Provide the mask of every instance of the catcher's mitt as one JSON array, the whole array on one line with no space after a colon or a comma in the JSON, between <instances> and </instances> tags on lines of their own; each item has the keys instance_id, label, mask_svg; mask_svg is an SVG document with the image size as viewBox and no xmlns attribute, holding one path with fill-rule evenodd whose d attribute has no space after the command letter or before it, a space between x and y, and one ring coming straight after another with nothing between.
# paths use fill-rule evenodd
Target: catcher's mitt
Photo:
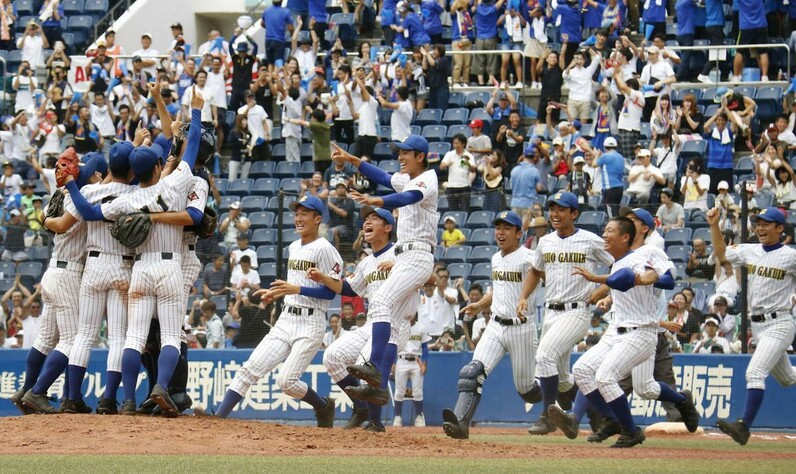
<instances>
[{"instance_id":1,"label":"catcher's mitt","mask_svg":"<svg viewBox=\"0 0 796 474\"><path fill-rule=\"evenodd\" d=\"M69 147L62 153L57 161L55 174L57 187L63 187L66 183L65 181L67 176L72 176L76 181L79 174L79 167L80 161L74 148L73 147Z\"/></svg>"},{"instance_id":2,"label":"catcher's mitt","mask_svg":"<svg viewBox=\"0 0 796 474\"><path fill-rule=\"evenodd\" d=\"M53 194L51 197L45 212L45 217L49 218L62 217L64 210L64 200L65 196L62 190L58 189Z\"/></svg>"},{"instance_id":3,"label":"catcher's mitt","mask_svg":"<svg viewBox=\"0 0 796 474\"><path fill-rule=\"evenodd\" d=\"M217 217L213 208L206 206L204 210L204 214L201 222L193 227L193 231L201 238L208 238L214 235L217 229Z\"/></svg>"},{"instance_id":4,"label":"catcher's mitt","mask_svg":"<svg viewBox=\"0 0 796 474\"><path fill-rule=\"evenodd\" d=\"M148 213L134 213L122 217L113 223L110 231L112 236L128 248L136 248L143 244L148 236L151 226L151 219Z\"/></svg>"}]
</instances>

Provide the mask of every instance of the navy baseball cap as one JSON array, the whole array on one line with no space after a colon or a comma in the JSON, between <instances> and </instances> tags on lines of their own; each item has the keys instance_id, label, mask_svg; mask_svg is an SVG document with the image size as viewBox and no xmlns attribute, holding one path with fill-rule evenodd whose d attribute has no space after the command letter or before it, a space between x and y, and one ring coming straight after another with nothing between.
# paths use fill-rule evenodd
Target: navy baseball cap
<instances>
[{"instance_id":1,"label":"navy baseball cap","mask_svg":"<svg viewBox=\"0 0 796 474\"><path fill-rule=\"evenodd\" d=\"M168 155L171 149L172 145L172 138L166 138L162 133L155 138L153 145L158 145L161 149L161 156L163 160L168 160Z\"/></svg>"},{"instance_id":2,"label":"navy baseball cap","mask_svg":"<svg viewBox=\"0 0 796 474\"><path fill-rule=\"evenodd\" d=\"M120 141L111 146L109 153L109 168L121 171L125 170L129 170L130 166L129 157L134 148L131 142L125 141Z\"/></svg>"},{"instance_id":3,"label":"navy baseball cap","mask_svg":"<svg viewBox=\"0 0 796 474\"><path fill-rule=\"evenodd\" d=\"M97 165L98 159L88 154L82 158L78 169L79 173L76 180L77 188L81 188L87 184L89 179L94 175L97 170Z\"/></svg>"},{"instance_id":4,"label":"navy baseball cap","mask_svg":"<svg viewBox=\"0 0 796 474\"><path fill-rule=\"evenodd\" d=\"M636 216L645 225L650 229L654 229L655 225L654 220L652 216L647 210L640 208L634 208L630 213Z\"/></svg>"},{"instance_id":5,"label":"navy baseball cap","mask_svg":"<svg viewBox=\"0 0 796 474\"><path fill-rule=\"evenodd\" d=\"M108 164L105 158L101 153L97 152L91 152L84 155L81 159L81 163L86 163L93 162L91 166L94 166L94 171L100 173L103 177L107 175L108 169Z\"/></svg>"},{"instance_id":6,"label":"navy baseball cap","mask_svg":"<svg viewBox=\"0 0 796 474\"><path fill-rule=\"evenodd\" d=\"M421 153L427 154L429 149L428 141L421 136L417 135L411 135L405 139L401 142L396 143L396 147L403 150L412 150L417 151Z\"/></svg>"},{"instance_id":7,"label":"navy baseball cap","mask_svg":"<svg viewBox=\"0 0 796 474\"><path fill-rule=\"evenodd\" d=\"M562 207L573 209L579 209L578 199L574 193L568 192L558 192L547 199L547 203L549 207L550 204L556 204Z\"/></svg>"},{"instance_id":8,"label":"navy baseball cap","mask_svg":"<svg viewBox=\"0 0 796 474\"><path fill-rule=\"evenodd\" d=\"M497 215L493 221L493 225L503 222L516 227L519 229L522 229L522 220L518 214L512 211L501 211Z\"/></svg>"},{"instance_id":9,"label":"navy baseball cap","mask_svg":"<svg viewBox=\"0 0 796 474\"><path fill-rule=\"evenodd\" d=\"M391 212L385 209L376 207L376 208L369 206L363 206L360 211L360 214L363 220L368 217L371 213L375 212L378 216L392 226L395 226L395 221L393 216Z\"/></svg>"},{"instance_id":10,"label":"navy baseball cap","mask_svg":"<svg viewBox=\"0 0 796 474\"><path fill-rule=\"evenodd\" d=\"M161 158L160 154L162 149L159 146L158 148L141 146L141 147L136 148L131 152L129 157L130 165L136 175L140 175L152 171L152 170Z\"/></svg>"},{"instance_id":11,"label":"navy baseball cap","mask_svg":"<svg viewBox=\"0 0 796 474\"><path fill-rule=\"evenodd\" d=\"M307 209L313 210L323 215L325 211L325 206L321 199L316 196L309 195L311 196L305 196L301 198L297 201L290 203L289 207L291 211L295 211L299 206L303 207Z\"/></svg>"},{"instance_id":12,"label":"navy baseball cap","mask_svg":"<svg viewBox=\"0 0 796 474\"><path fill-rule=\"evenodd\" d=\"M751 217L752 222L756 222L759 219L768 222L773 222L779 224L784 225L786 221L784 213L776 207L768 207L760 213L755 216Z\"/></svg>"}]
</instances>

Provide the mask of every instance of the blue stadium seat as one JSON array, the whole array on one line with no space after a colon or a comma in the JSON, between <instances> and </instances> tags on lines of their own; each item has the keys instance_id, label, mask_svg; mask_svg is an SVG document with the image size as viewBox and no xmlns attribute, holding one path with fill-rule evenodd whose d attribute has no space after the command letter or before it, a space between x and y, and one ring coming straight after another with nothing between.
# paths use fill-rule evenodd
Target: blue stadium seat
<instances>
[{"instance_id":1,"label":"blue stadium seat","mask_svg":"<svg viewBox=\"0 0 796 474\"><path fill-rule=\"evenodd\" d=\"M492 226L492 222L494 218L494 212L490 211L476 211L470 213L464 225L464 227L475 229L479 228L490 227Z\"/></svg>"},{"instance_id":2,"label":"blue stadium seat","mask_svg":"<svg viewBox=\"0 0 796 474\"><path fill-rule=\"evenodd\" d=\"M467 219L467 212L463 211L448 211L443 214L440 218L438 226L441 228L444 226L444 222L447 217L453 217L456 221L458 227L462 228Z\"/></svg>"},{"instance_id":3,"label":"blue stadium seat","mask_svg":"<svg viewBox=\"0 0 796 474\"><path fill-rule=\"evenodd\" d=\"M686 226L692 229L696 229L704 227L708 227L706 215L704 211L696 209L694 209L690 214L686 220Z\"/></svg>"},{"instance_id":4,"label":"blue stadium seat","mask_svg":"<svg viewBox=\"0 0 796 474\"><path fill-rule=\"evenodd\" d=\"M468 125L450 125L447 130L446 141L452 143L454 137L458 134L462 134L468 138L472 135L472 132Z\"/></svg>"},{"instance_id":5,"label":"blue stadium seat","mask_svg":"<svg viewBox=\"0 0 796 474\"><path fill-rule=\"evenodd\" d=\"M300 156L302 160L312 160L314 151L313 143L302 143L300 150Z\"/></svg>"},{"instance_id":6,"label":"blue stadium seat","mask_svg":"<svg viewBox=\"0 0 796 474\"><path fill-rule=\"evenodd\" d=\"M294 161L281 161L277 163L274 173L274 176L280 178L293 178L297 177L299 172L300 166L300 162Z\"/></svg>"},{"instance_id":7,"label":"blue stadium seat","mask_svg":"<svg viewBox=\"0 0 796 474\"><path fill-rule=\"evenodd\" d=\"M279 195L269 198L268 202L266 206L266 210L275 211L279 209ZM290 203L294 202L298 199L297 195L286 194L283 196L284 202L284 208L287 209Z\"/></svg>"},{"instance_id":8,"label":"blue stadium seat","mask_svg":"<svg viewBox=\"0 0 796 474\"><path fill-rule=\"evenodd\" d=\"M238 179L229 183L227 193L231 195L242 196L247 196L251 194L252 188L254 183L254 179Z\"/></svg>"},{"instance_id":9,"label":"blue stadium seat","mask_svg":"<svg viewBox=\"0 0 796 474\"><path fill-rule=\"evenodd\" d=\"M709 228L702 228L694 230L692 237L686 242L690 245L693 240L700 239L705 241L707 245L712 245L712 239L711 234ZM691 229L686 229L689 230Z\"/></svg>"},{"instance_id":10,"label":"blue stadium seat","mask_svg":"<svg viewBox=\"0 0 796 474\"><path fill-rule=\"evenodd\" d=\"M442 118L442 124L447 126L468 124L469 112L466 108L448 108L445 112Z\"/></svg>"},{"instance_id":11,"label":"blue stadium seat","mask_svg":"<svg viewBox=\"0 0 796 474\"><path fill-rule=\"evenodd\" d=\"M463 246L458 246L447 248L444 252L442 260L447 264L458 263L466 263L471 251L471 247L467 245L461 245Z\"/></svg>"},{"instance_id":12,"label":"blue stadium seat","mask_svg":"<svg viewBox=\"0 0 796 474\"><path fill-rule=\"evenodd\" d=\"M16 9L17 16L35 15L38 11L35 4L33 0L16 0L12 3Z\"/></svg>"},{"instance_id":13,"label":"blue stadium seat","mask_svg":"<svg viewBox=\"0 0 796 474\"><path fill-rule=\"evenodd\" d=\"M467 261L474 264L486 262L491 262L492 256L499 250L498 247L493 246L489 245L480 245L473 248Z\"/></svg>"},{"instance_id":14,"label":"blue stadium seat","mask_svg":"<svg viewBox=\"0 0 796 474\"><path fill-rule=\"evenodd\" d=\"M389 141L391 137L391 126L381 125L379 128L379 139Z\"/></svg>"},{"instance_id":15,"label":"blue stadium seat","mask_svg":"<svg viewBox=\"0 0 796 474\"><path fill-rule=\"evenodd\" d=\"M394 155L391 148L390 143L377 143L374 149L374 160L377 161L393 159Z\"/></svg>"},{"instance_id":16,"label":"blue stadium seat","mask_svg":"<svg viewBox=\"0 0 796 474\"><path fill-rule=\"evenodd\" d=\"M466 97L464 93L460 92L452 92L449 94L448 107L451 108L458 108L465 107L466 103Z\"/></svg>"},{"instance_id":17,"label":"blue stadium seat","mask_svg":"<svg viewBox=\"0 0 796 474\"><path fill-rule=\"evenodd\" d=\"M263 210L267 200L264 196L246 196L241 199L241 203L242 211L247 213L261 211Z\"/></svg>"},{"instance_id":18,"label":"blue stadium seat","mask_svg":"<svg viewBox=\"0 0 796 474\"><path fill-rule=\"evenodd\" d=\"M679 262L684 263L688 261L692 249L690 245L672 245L666 249L666 253L673 262Z\"/></svg>"},{"instance_id":19,"label":"blue stadium seat","mask_svg":"<svg viewBox=\"0 0 796 474\"><path fill-rule=\"evenodd\" d=\"M414 135L420 135L422 132L422 127L418 125L411 125L410 128L410 133Z\"/></svg>"},{"instance_id":20,"label":"blue stadium seat","mask_svg":"<svg viewBox=\"0 0 796 474\"><path fill-rule=\"evenodd\" d=\"M355 40L357 35L357 31L355 23L355 18L353 13L334 13L329 20L329 27L332 29L336 29L337 33L345 48L350 50L353 49Z\"/></svg>"},{"instance_id":21,"label":"blue stadium seat","mask_svg":"<svg viewBox=\"0 0 796 474\"><path fill-rule=\"evenodd\" d=\"M707 149L707 141L703 140L690 140L684 142L679 155L682 160L687 161L694 158L702 158L705 156Z\"/></svg>"},{"instance_id":22,"label":"blue stadium seat","mask_svg":"<svg viewBox=\"0 0 796 474\"><path fill-rule=\"evenodd\" d=\"M642 138L646 139L650 139L651 137L651 127L649 122L642 122L640 125L640 133Z\"/></svg>"},{"instance_id":23,"label":"blue stadium seat","mask_svg":"<svg viewBox=\"0 0 796 474\"><path fill-rule=\"evenodd\" d=\"M267 228L273 227L275 220L275 213L268 211L259 211L248 214L248 218L252 229Z\"/></svg>"},{"instance_id":24,"label":"blue stadium seat","mask_svg":"<svg viewBox=\"0 0 796 474\"><path fill-rule=\"evenodd\" d=\"M33 246L28 248L28 254L30 259L37 262L46 263L50 260L51 254L49 247L43 246Z\"/></svg>"},{"instance_id":25,"label":"blue stadium seat","mask_svg":"<svg viewBox=\"0 0 796 474\"><path fill-rule=\"evenodd\" d=\"M277 279L278 275L276 264L275 262L265 262L258 265L258 273L260 277L261 281L261 287L267 287L272 282Z\"/></svg>"},{"instance_id":26,"label":"blue stadium seat","mask_svg":"<svg viewBox=\"0 0 796 474\"><path fill-rule=\"evenodd\" d=\"M286 229L282 229L281 233L282 239L283 244L289 244L301 238L294 228L288 228Z\"/></svg>"},{"instance_id":27,"label":"blue stadium seat","mask_svg":"<svg viewBox=\"0 0 796 474\"><path fill-rule=\"evenodd\" d=\"M451 285L457 278L467 279L472 269L472 264L466 263L455 263L447 266L448 272L449 270Z\"/></svg>"},{"instance_id":28,"label":"blue stadium seat","mask_svg":"<svg viewBox=\"0 0 796 474\"><path fill-rule=\"evenodd\" d=\"M765 125L769 122L774 121L778 115L782 113L782 108L781 104L783 93L782 88L778 86L766 86L758 89L754 99L758 106L756 113L756 117Z\"/></svg>"},{"instance_id":29,"label":"blue stadium seat","mask_svg":"<svg viewBox=\"0 0 796 474\"><path fill-rule=\"evenodd\" d=\"M444 194L439 196L438 205L437 204L438 212L443 213L449 210L449 203L447 195L444 195Z\"/></svg>"},{"instance_id":30,"label":"blue stadium seat","mask_svg":"<svg viewBox=\"0 0 796 474\"><path fill-rule=\"evenodd\" d=\"M255 161L252 165L249 176L253 178L270 178L274 173L276 163L272 161Z\"/></svg>"},{"instance_id":31,"label":"blue stadium seat","mask_svg":"<svg viewBox=\"0 0 796 474\"><path fill-rule=\"evenodd\" d=\"M276 194L278 190L279 184L279 179L273 178L258 178L255 182L251 190L251 194L259 196L272 196Z\"/></svg>"},{"instance_id":32,"label":"blue stadium seat","mask_svg":"<svg viewBox=\"0 0 796 474\"><path fill-rule=\"evenodd\" d=\"M219 209L225 212L229 210L230 205L240 200L240 196L230 195L221 195L221 201L219 204ZM223 221L223 219L219 219L219 222Z\"/></svg>"},{"instance_id":33,"label":"blue stadium seat","mask_svg":"<svg viewBox=\"0 0 796 474\"><path fill-rule=\"evenodd\" d=\"M276 240L276 229L255 229L250 238L250 244L256 247L262 245L274 244Z\"/></svg>"},{"instance_id":34,"label":"blue stadium seat","mask_svg":"<svg viewBox=\"0 0 796 474\"><path fill-rule=\"evenodd\" d=\"M311 178L315 171L315 163L312 161L302 161L299 170L299 178Z\"/></svg>"},{"instance_id":35,"label":"blue stadium seat","mask_svg":"<svg viewBox=\"0 0 796 474\"><path fill-rule=\"evenodd\" d=\"M483 209L484 201L484 194L471 194L470 200L469 207L471 211L477 211Z\"/></svg>"},{"instance_id":36,"label":"blue stadium seat","mask_svg":"<svg viewBox=\"0 0 796 474\"><path fill-rule=\"evenodd\" d=\"M589 197L589 207L594 210L598 210L602 208L602 203L603 199L601 195L594 195Z\"/></svg>"},{"instance_id":37,"label":"blue stadium seat","mask_svg":"<svg viewBox=\"0 0 796 474\"><path fill-rule=\"evenodd\" d=\"M293 193L297 194L301 192L301 180L298 178L285 178L280 181L280 189L285 192L289 193Z\"/></svg>"},{"instance_id":38,"label":"blue stadium seat","mask_svg":"<svg viewBox=\"0 0 796 474\"><path fill-rule=\"evenodd\" d=\"M20 64L22 60L22 52L19 50L13 50L8 52L8 56L6 61L7 65L7 71L10 73L16 73Z\"/></svg>"},{"instance_id":39,"label":"blue stadium seat","mask_svg":"<svg viewBox=\"0 0 796 474\"><path fill-rule=\"evenodd\" d=\"M716 87L709 87L702 90L702 94L700 99L698 103L707 107L714 104L714 99L717 89Z\"/></svg>"},{"instance_id":40,"label":"blue stadium seat","mask_svg":"<svg viewBox=\"0 0 796 474\"><path fill-rule=\"evenodd\" d=\"M216 187L222 196L226 194L228 187L229 182L228 179L224 178L220 178L215 180Z\"/></svg>"},{"instance_id":41,"label":"blue stadium seat","mask_svg":"<svg viewBox=\"0 0 796 474\"><path fill-rule=\"evenodd\" d=\"M83 11L85 14L90 15L96 19L94 20L98 20L102 17L107 13L109 7L108 0L85 0Z\"/></svg>"},{"instance_id":42,"label":"blue stadium seat","mask_svg":"<svg viewBox=\"0 0 796 474\"><path fill-rule=\"evenodd\" d=\"M592 232L599 233L607 220L607 213L600 211L587 211L580 213L576 221L576 226Z\"/></svg>"},{"instance_id":43,"label":"blue stadium seat","mask_svg":"<svg viewBox=\"0 0 796 474\"><path fill-rule=\"evenodd\" d=\"M262 265L267 262L276 262L276 245L264 245L258 247L256 252L257 256L258 264Z\"/></svg>"},{"instance_id":44,"label":"blue stadium seat","mask_svg":"<svg viewBox=\"0 0 796 474\"><path fill-rule=\"evenodd\" d=\"M451 144L444 142L430 142L429 145L429 154L436 153L439 155L440 159L448 152L451 150Z\"/></svg>"},{"instance_id":45,"label":"blue stadium seat","mask_svg":"<svg viewBox=\"0 0 796 474\"><path fill-rule=\"evenodd\" d=\"M495 246L494 230L490 228L483 228L481 229L474 229L471 234L470 238L468 239L468 243L473 246Z\"/></svg>"},{"instance_id":46,"label":"blue stadium seat","mask_svg":"<svg viewBox=\"0 0 796 474\"><path fill-rule=\"evenodd\" d=\"M17 33L23 33L28 25L31 21L39 22L37 16L31 15L25 16L19 16L17 21L14 24L14 31Z\"/></svg>"},{"instance_id":47,"label":"blue stadium seat","mask_svg":"<svg viewBox=\"0 0 796 474\"><path fill-rule=\"evenodd\" d=\"M684 228L680 229L670 229L666 234L664 238L665 240L665 244L667 247L671 245L689 245L691 242L692 229L688 228Z\"/></svg>"},{"instance_id":48,"label":"blue stadium seat","mask_svg":"<svg viewBox=\"0 0 796 474\"><path fill-rule=\"evenodd\" d=\"M465 98L465 106L471 109L485 107L490 98L490 92L483 91L481 92L475 91L467 94Z\"/></svg>"},{"instance_id":49,"label":"blue stadium seat","mask_svg":"<svg viewBox=\"0 0 796 474\"><path fill-rule=\"evenodd\" d=\"M68 29L73 31L73 33L80 32L87 36L93 27L94 21L91 15L76 15L68 18L67 23Z\"/></svg>"},{"instance_id":50,"label":"blue stadium seat","mask_svg":"<svg viewBox=\"0 0 796 474\"><path fill-rule=\"evenodd\" d=\"M439 141L445 141L446 136L447 132L447 127L444 125L425 125L423 127L421 135L425 138L430 142Z\"/></svg>"},{"instance_id":51,"label":"blue stadium seat","mask_svg":"<svg viewBox=\"0 0 796 474\"><path fill-rule=\"evenodd\" d=\"M0 280L0 292L4 293L14 287L16 283L14 278L3 278L1 279Z\"/></svg>"},{"instance_id":52,"label":"blue stadium seat","mask_svg":"<svg viewBox=\"0 0 796 474\"><path fill-rule=\"evenodd\" d=\"M477 263L472 269L469 275L470 279L492 279L492 272L491 263L483 262L481 263Z\"/></svg>"},{"instance_id":53,"label":"blue stadium seat","mask_svg":"<svg viewBox=\"0 0 796 474\"><path fill-rule=\"evenodd\" d=\"M39 280L41 278L43 271L43 264L40 262L22 262L17 265L16 273L20 275L25 276L31 277L35 280Z\"/></svg>"},{"instance_id":54,"label":"blue stadium seat","mask_svg":"<svg viewBox=\"0 0 796 474\"><path fill-rule=\"evenodd\" d=\"M271 130L271 138L270 143L275 144L279 142L281 140L282 136L282 127L280 126L274 126ZM234 123L234 116L233 118L233 125ZM231 112L235 113L234 111Z\"/></svg>"},{"instance_id":55,"label":"blue stadium seat","mask_svg":"<svg viewBox=\"0 0 796 474\"><path fill-rule=\"evenodd\" d=\"M378 167L384 171L391 174L396 173L400 170L400 163L396 160L383 160L378 163Z\"/></svg>"},{"instance_id":56,"label":"blue stadium seat","mask_svg":"<svg viewBox=\"0 0 796 474\"><path fill-rule=\"evenodd\" d=\"M67 17L69 16L78 15L83 12L83 4L84 4L83 0L64 0L60 3L64 6L64 13Z\"/></svg>"},{"instance_id":57,"label":"blue stadium seat","mask_svg":"<svg viewBox=\"0 0 796 474\"><path fill-rule=\"evenodd\" d=\"M422 127L429 125L437 125L441 123L443 112L441 109L422 109L417 115L413 123Z\"/></svg>"},{"instance_id":58,"label":"blue stadium seat","mask_svg":"<svg viewBox=\"0 0 796 474\"><path fill-rule=\"evenodd\" d=\"M676 89L674 95L672 99L672 104L678 106L682 105L683 99L686 95L690 94L694 94L697 100L697 103L699 103L703 93L702 89L694 88L683 88L681 89Z\"/></svg>"}]
</instances>

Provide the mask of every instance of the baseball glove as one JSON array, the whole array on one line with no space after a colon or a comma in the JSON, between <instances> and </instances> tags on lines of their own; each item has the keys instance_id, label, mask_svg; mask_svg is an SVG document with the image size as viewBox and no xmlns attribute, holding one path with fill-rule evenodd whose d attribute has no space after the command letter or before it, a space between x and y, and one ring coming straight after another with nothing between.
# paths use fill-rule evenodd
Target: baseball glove
<instances>
[{"instance_id":1,"label":"baseball glove","mask_svg":"<svg viewBox=\"0 0 796 474\"><path fill-rule=\"evenodd\" d=\"M55 174L56 178L56 183L58 187L63 187L66 183L65 181L67 176L72 176L76 181L79 174L79 166L80 162L74 147L69 147L60 156L56 164L56 170Z\"/></svg>"},{"instance_id":2,"label":"baseball glove","mask_svg":"<svg viewBox=\"0 0 796 474\"><path fill-rule=\"evenodd\" d=\"M202 220L199 224L195 225L193 230L199 238L208 238L214 235L217 229L217 217L213 208L206 206L204 210L204 214Z\"/></svg>"},{"instance_id":3,"label":"baseball glove","mask_svg":"<svg viewBox=\"0 0 796 474\"><path fill-rule=\"evenodd\" d=\"M64 194L62 190L58 189L53 194L51 197L45 213L46 218L50 218L61 217L64 211Z\"/></svg>"},{"instance_id":4,"label":"baseball glove","mask_svg":"<svg viewBox=\"0 0 796 474\"><path fill-rule=\"evenodd\" d=\"M134 213L122 217L113 223L110 231L112 236L128 248L136 248L143 244L148 236L151 226L151 219L148 213Z\"/></svg>"}]
</instances>

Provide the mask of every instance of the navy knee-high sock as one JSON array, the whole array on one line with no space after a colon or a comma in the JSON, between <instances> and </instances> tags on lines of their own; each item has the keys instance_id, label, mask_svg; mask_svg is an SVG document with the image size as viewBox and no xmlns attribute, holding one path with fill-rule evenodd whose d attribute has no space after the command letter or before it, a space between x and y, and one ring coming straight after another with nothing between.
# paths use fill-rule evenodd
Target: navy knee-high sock
<instances>
[{"instance_id":1,"label":"navy knee-high sock","mask_svg":"<svg viewBox=\"0 0 796 474\"><path fill-rule=\"evenodd\" d=\"M542 415L546 416L547 407L555 403L558 391L559 379L558 375L547 377L543 377L539 378L543 399L543 404Z\"/></svg>"},{"instance_id":2,"label":"navy knee-high sock","mask_svg":"<svg viewBox=\"0 0 796 474\"><path fill-rule=\"evenodd\" d=\"M124 386L124 401L135 401L135 392L141 365L141 356L140 352L133 349L128 348L123 350L122 361L122 382Z\"/></svg>"},{"instance_id":3,"label":"navy knee-high sock","mask_svg":"<svg viewBox=\"0 0 796 474\"><path fill-rule=\"evenodd\" d=\"M41 372L43 366L46 360L46 355L34 348L31 348L26 359L26 375L22 389L25 391L30 390L35 384Z\"/></svg>"},{"instance_id":4,"label":"navy knee-high sock","mask_svg":"<svg viewBox=\"0 0 796 474\"><path fill-rule=\"evenodd\" d=\"M372 327L372 346L370 360L371 363L381 370L381 368L387 348L390 335L391 326L390 322L375 322Z\"/></svg>"},{"instance_id":5,"label":"navy knee-high sock","mask_svg":"<svg viewBox=\"0 0 796 474\"><path fill-rule=\"evenodd\" d=\"M67 368L68 379L69 379L67 390L67 398L71 400L78 401L82 400L82 384L87 368L79 366L70 364Z\"/></svg>"},{"instance_id":6,"label":"navy knee-high sock","mask_svg":"<svg viewBox=\"0 0 796 474\"><path fill-rule=\"evenodd\" d=\"M104 398L116 400L118 388L122 380L122 376L121 372L111 371L106 372L107 380L104 394Z\"/></svg>"},{"instance_id":7,"label":"navy knee-high sock","mask_svg":"<svg viewBox=\"0 0 796 474\"><path fill-rule=\"evenodd\" d=\"M167 390L168 390L169 384L180 357L180 351L177 347L171 346L164 346L158 358L158 371L157 384Z\"/></svg>"},{"instance_id":8,"label":"navy knee-high sock","mask_svg":"<svg viewBox=\"0 0 796 474\"><path fill-rule=\"evenodd\" d=\"M345 388L350 387L356 387L360 385L359 380L354 376L349 374L343 379L337 382L337 384L345 393ZM352 399L353 404L355 409L366 409L366 404L364 401L356 399Z\"/></svg>"},{"instance_id":9,"label":"navy knee-high sock","mask_svg":"<svg viewBox=\"0 0 796 474\"><path fill-rule=\"evenodd\" d=\"M414 405L416 416L423 415L423 400L414 400Z\"/></svg>"},{"instance_id":10,"label":"navy knee-high sock","mask_svg":"<svg viewBox=\"0 0 796 474\"><path fill-rule=\"evenodd\" d=\"M572 412L579 424L580 424L587 411L591 405L588 399L579 391L577 394L573 404L573 408Z\"/></svg>"},{"instance_id":11,"label":"navy knee-high sock","mask_svg":"<svg viewBox=\"0 0 796 474\"><path fill-rule=\"evenodd\" d=\"M762 404L764 396L765 390L761 389L748 389L744 412L742 418L747 427L751 427Z\"/></svg>"},{"instance_id":12,"label":"navy knee-high sock","mask_svg":"<svg viewBox=\"0 0 796 474\"><path fill-rule=\"evenodd\" d=\"M606 402L598 390L595 390L587 394L584 394L588 400L597 410L603 417L616 418L612 410Z\"/></svg>"},{"instance_id":13,"label":"navy knee-high sock","mask_svg":"<svg viewBox=\"0 0 796 474\"><path fill-rule=\"evenodd\" d=\"M68 365L68 356L58 351L55 350L50 353L45 362L40 375L33 387L32 392L37 395L41 395L46 394L47 391Z\"/></svg>"},{"instance_id":14,"label":"navy knee-high sock","mask_svg":"<svg viewBox=\"0 0 796 474\"><path fill-rule=\"evenodd\" d=\"M681 403L685 401L685 396L671 388L669 385L661 382L658 382L661 388L660 394L658 400L665 402L671 402L677 404Z\"/></svg>"},{"instance_id":15,"label":"navy knee-high sock","mask_svg":"<svg viewBox=\"0 0 796 474\"><path fill-rule=\"evenodd\" d=\"M315 409L319 409L323 408L327 406L327 402L322 399L313 389L308 387L305 396L301 400L306 402L311 405Z\"/></svg>"},{"instance_id":16,"label":"navy knee-high sock","mask_svg":"<svg viewBox=\"0 0 796 474\"><path fill-rule=\"evenodd\" d=\"M216 416L223 418L228 417L231 412L236 405L243 399L243 396L232 390L227 390L225 394L224 398L217 412L216 411Z\"/></svg>"},{"instance_id":17,"label":"navy knee-high sock","mask_svg":"<svg viewBox=\"0 0 796 474\"><path fill-rule=\"evenodd\" d=\"M631 433L635 433L638 429L634 421L631 413L629 404L626 397L623 395L618 398L608 403L608 404L617 418L622 427Z\"/></svg>"},{"instance_id":18,"label":"navy knee-high sock","mask_svg":"<svg viewBox=\"0 0 796 474\"><path fill-rule=\"evenodd\" d=\"M386 344L381 363L377 366L381 374L381 382L380 387L386 390L389 376L392 366L396 359L397 355L397 346L394 344ZM380 426L382 425L381 421L382 407L372 403L368 403L369 419L373 422ZM387 329L387 339L389 339L389 323L386 323ZM375 337L375 325L374 323L374 339ZM372 346L375 348L375 341ZM370 361L373 361L372 356Z\"/></svg>"},{"instance_id":19,"label":"navy knee-high sock","mask_svg":"<svg viewBox=\"0 0 796 474\"><path fill-rule=\"evenodd\" d=\"M395 400L394 403L395 412L395 416L402 416L403 402L403 400L399 401Z\"/></svg>"}]
</instances>

